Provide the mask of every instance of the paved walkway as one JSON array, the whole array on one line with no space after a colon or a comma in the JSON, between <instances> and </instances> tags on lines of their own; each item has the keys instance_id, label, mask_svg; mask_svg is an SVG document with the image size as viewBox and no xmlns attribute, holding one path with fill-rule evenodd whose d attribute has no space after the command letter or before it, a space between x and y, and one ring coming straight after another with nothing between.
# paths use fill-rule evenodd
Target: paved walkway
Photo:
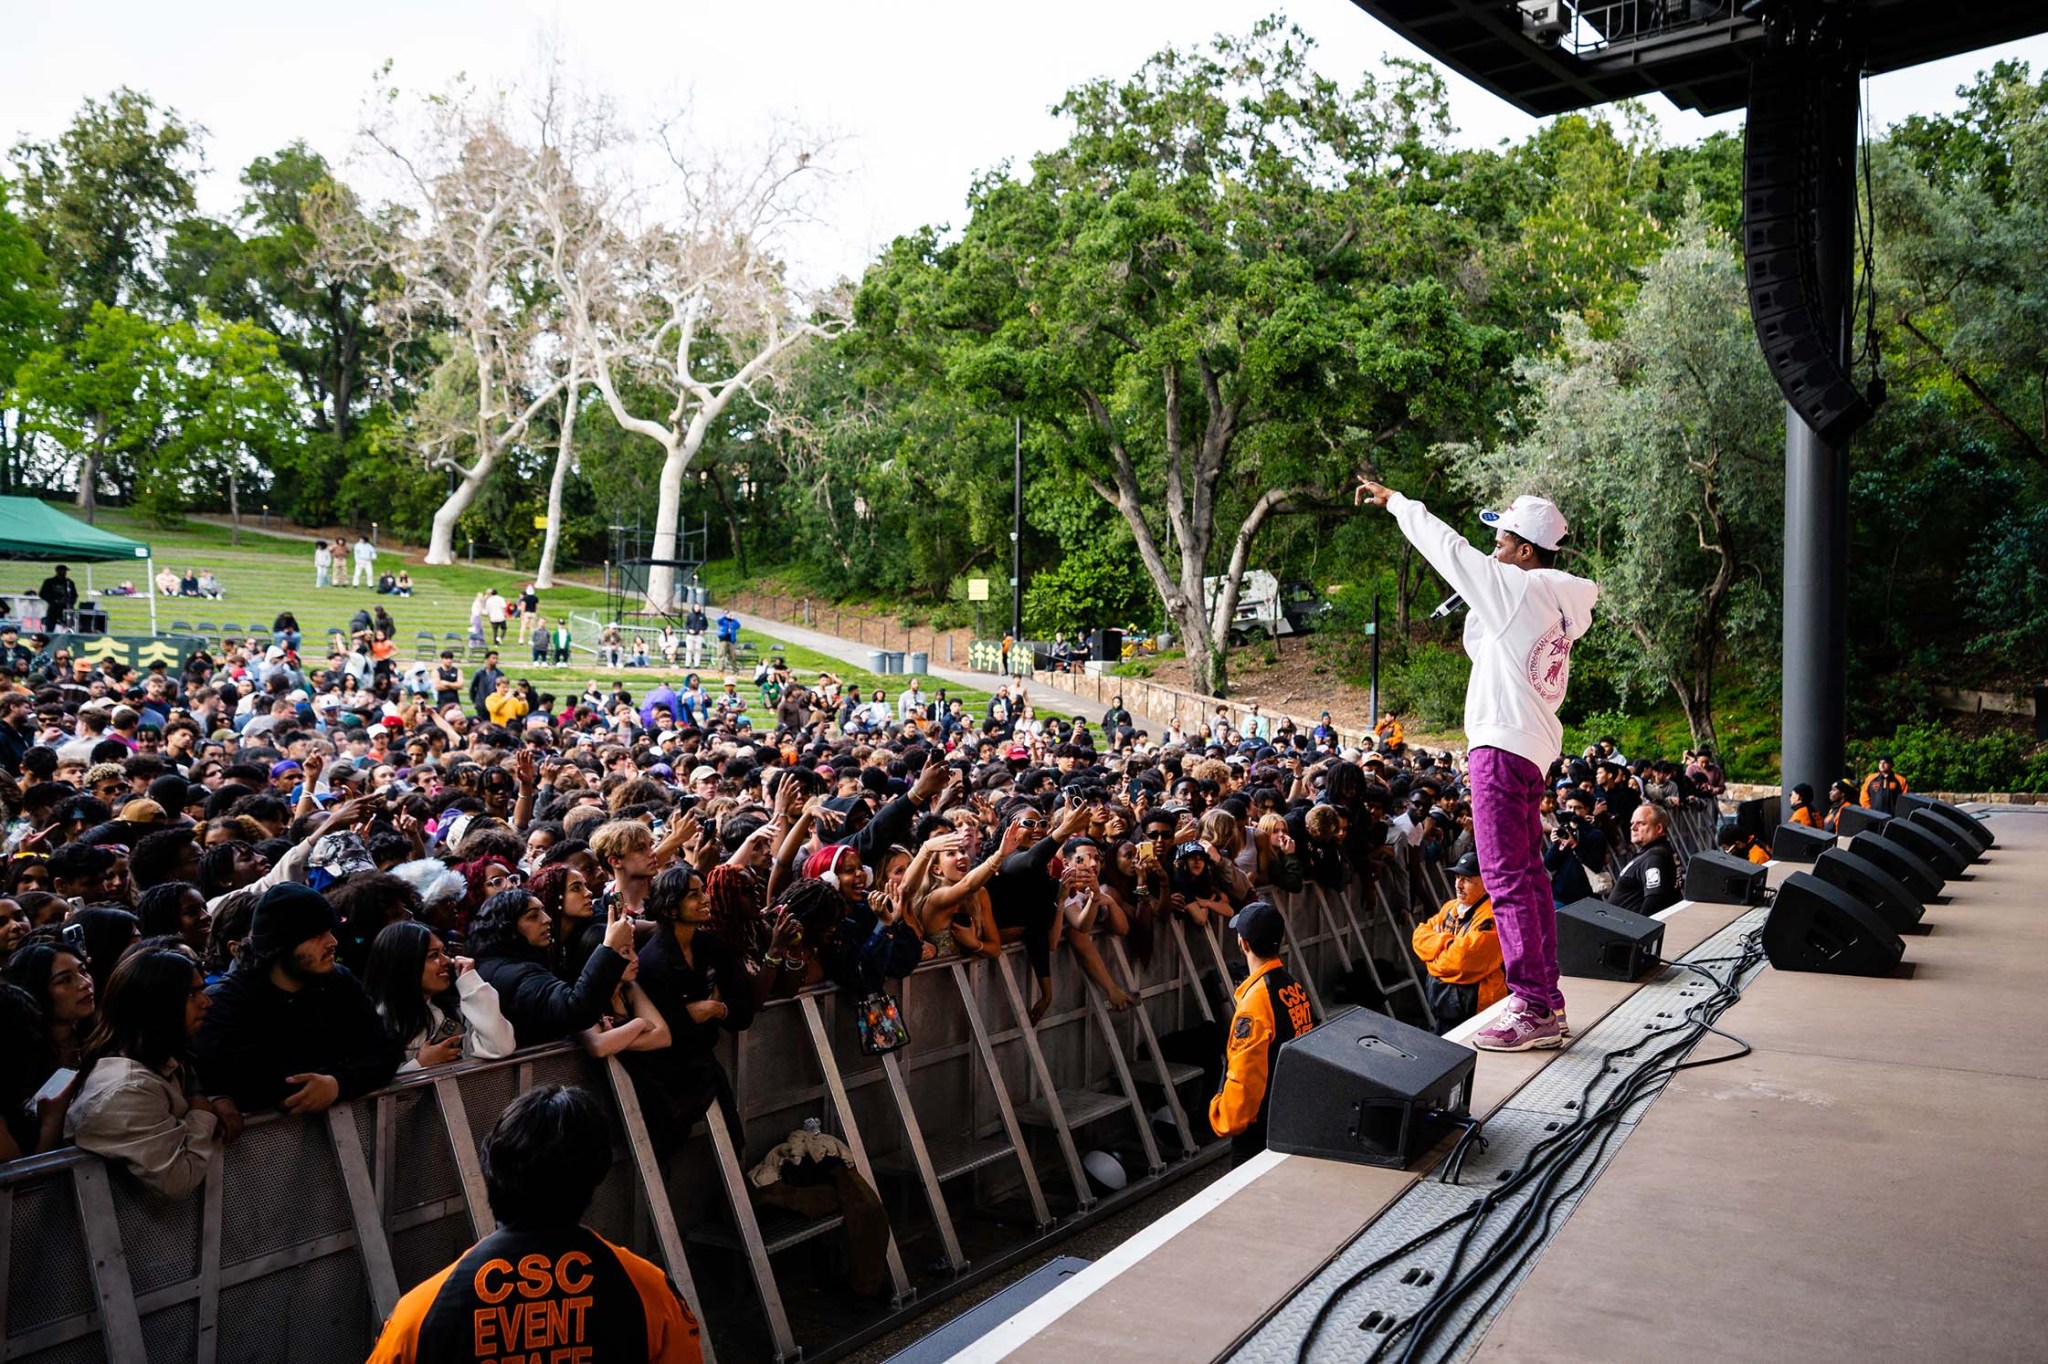
<instances>
[{"instance_id":1,"label":"paved walkway","mask_svg":"<svg viewBox=\"0 0 2048 1364\"><path fill-rule=\"evenodd\" d=\"M739 612L735 612L743 628L838 659L858 668L868 669L870 646L797 625ZM954 686L960 686L992 693L1001 680L995 675L942 666L934 662L927 676ZM707 654L716 646L707 640Z\"/></svg>"}]
</instances>

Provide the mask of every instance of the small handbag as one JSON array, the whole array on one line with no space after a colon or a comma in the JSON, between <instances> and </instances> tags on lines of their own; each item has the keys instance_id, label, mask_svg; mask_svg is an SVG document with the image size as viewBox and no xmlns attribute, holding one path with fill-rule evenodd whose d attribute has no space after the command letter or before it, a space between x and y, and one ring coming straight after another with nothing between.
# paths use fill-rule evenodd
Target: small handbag
<instances>
[{"instance_id":1,"label":"small handbag","mask_svg":"<svg viewBox=\"0 0 2048 1364\"><path fill-rule=\"evenodd\" d=\"M877 990L862 998L857 1007L856 1024L863 1054L876 1056L895 1051L908 1044L910 1036L896 1000L886 992Z\"/></svg>"}]
</instances>

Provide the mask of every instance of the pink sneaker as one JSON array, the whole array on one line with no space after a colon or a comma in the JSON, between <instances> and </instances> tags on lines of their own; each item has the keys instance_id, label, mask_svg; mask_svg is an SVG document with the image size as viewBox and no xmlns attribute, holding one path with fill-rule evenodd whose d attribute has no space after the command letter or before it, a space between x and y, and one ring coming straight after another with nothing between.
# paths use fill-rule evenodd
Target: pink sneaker
<instances>
[{"instance_id":1,"label":"pink sneaker","mask_svg":"<svg viewBox=\"0 0 2048 1364\"><path fill-rule=\"evenodd\" d=\"M1474 1034L1472 1042L1478 1049L1507 1052L1560 1048L1565 1041L1561 1013L1540 1013L1517 996L1494 1022Z\"/></svg>"}]
</instances>

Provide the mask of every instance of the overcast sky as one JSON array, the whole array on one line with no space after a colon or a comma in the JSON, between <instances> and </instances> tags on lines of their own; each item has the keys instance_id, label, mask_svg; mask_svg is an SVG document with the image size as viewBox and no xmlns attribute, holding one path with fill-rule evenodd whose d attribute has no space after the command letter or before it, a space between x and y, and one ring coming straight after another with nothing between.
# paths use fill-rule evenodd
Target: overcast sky
<instances>
[{"instance_id":1,"label":"overcast sky","mask_svg":"<svg viewBox=\"0 0 2048 1364\"><path fill-rule=\"evenodd\" d=\"M882 243L923 223L956 223L971 175L1006 159L1020 162L1062 137L1048 109L1068 87L1092 77L1125 75L1160 47L1243 30L1270 8L1248 0L1042 0L1030 6L795 0L751 4L609 0L358 0L322 6L206 0L181 5L103 0L90 6L15 4L9 17L7 78L0 82L0 135L46 137L60 132L84 97L129 84L208 128L209 173L201 188L202 208L221 213L237 202L236 173L251 159L299 137L340 165L352 157L359 110L376 68L388 58L402 87L433 90L460 72L488 84L514 80L532 69L540 36L553 31L583 80L608 89L628 116L648 120L688 102L712 139L750 139L778 114L834 129L845 138L831 224L797 243L799 273L814 279L859 269ZM1389 54L1420 55L1346 0L1297 0L1285 11L1317 40L1316 66L1329 75L1349 79ZM1877 124L1955 106L1953 89L1998 56L2020 56L2048 69L2048 37L1880 77L1870 95ZM1453 109L1464 140L1485 145L1526 134L1535 123L1475 86L1453 79ZM1673 141L1735 123L1681 114L1660 99L1654 102Z\"/></svg>"}]
</instances>

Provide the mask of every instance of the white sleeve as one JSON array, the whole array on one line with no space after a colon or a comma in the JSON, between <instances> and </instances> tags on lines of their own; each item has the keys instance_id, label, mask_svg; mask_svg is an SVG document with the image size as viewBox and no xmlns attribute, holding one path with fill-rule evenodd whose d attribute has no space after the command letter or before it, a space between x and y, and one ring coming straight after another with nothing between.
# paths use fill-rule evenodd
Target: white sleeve
<instances>
[{"instance_id":1,"label":"white sleeve","mask_svg":"<svg viewBox=\"0 0 2048 1364\"><path fill-rule=\"evenodd\" d=\"M1387 505L1404 535L1486 626L1497 631L1513 615L1528 587L1524 571L1500 563L1473 546L1463 535L1432 515L1422 503L1395 492Z\"/></svg>"},{"instance_id":2,"label":"white sleeve","mask_svg":"<svg viewBox=\"0 0 2048 1364\"><path fill-rule=\"evenodd\" d=\"M463 1055L474 1060L495 1060L509 1056L518 1048L511 1024L503 1017L496 989L472 968L458 979L457 987L465 1028Z\"/></svg>"}]
</instances>

